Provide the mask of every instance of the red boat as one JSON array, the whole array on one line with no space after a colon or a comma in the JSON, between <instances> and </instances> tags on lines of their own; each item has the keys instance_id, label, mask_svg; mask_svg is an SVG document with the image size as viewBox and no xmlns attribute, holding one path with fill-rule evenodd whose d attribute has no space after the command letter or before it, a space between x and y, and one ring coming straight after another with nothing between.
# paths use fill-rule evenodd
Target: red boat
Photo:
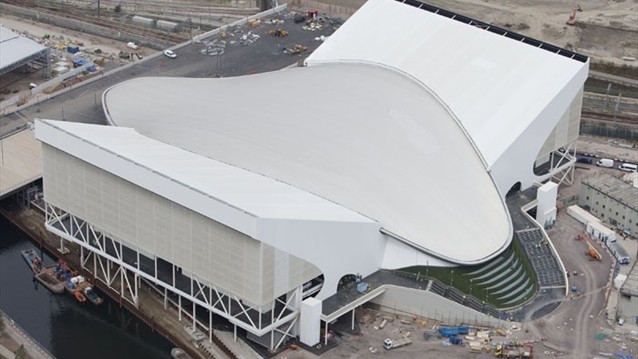
<instances>
[{"instance_id":1,"label":"red boat","mask_svg":"<svg viewBox=\"0 0 638 359\"><path fill-rule=\"evenodd\" d=\"M74 294L75 298L80 302L84 302L86 301L86 297L79 291L75 291Z\"/></svg>"}]
</instances>

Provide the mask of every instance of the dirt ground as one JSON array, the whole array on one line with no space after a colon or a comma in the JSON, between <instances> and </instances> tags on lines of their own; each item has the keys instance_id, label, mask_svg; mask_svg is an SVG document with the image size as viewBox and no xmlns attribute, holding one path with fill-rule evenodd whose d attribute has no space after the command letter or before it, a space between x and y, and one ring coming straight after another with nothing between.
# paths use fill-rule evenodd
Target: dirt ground
<instances>
[{"instance_id":1,"label":"dirt ground","mask_svg":"<svg viewBox=\"0 0 638 359\"><path fill-rule=\"evenodd\" d=\"M595 61L603 61L638 66L638 61L623 60L623 56L638 58L638 2L634 0L425 0L424 2L488 23L496 25L562 47L590 56ZM323 10L330 11L330 5L360 7L366 0L290 0L285 2L302 8L315 6ZM575 9L583 10L575 12L576 26L566 25L567 20Z\"/></svg>"}]
</instances>

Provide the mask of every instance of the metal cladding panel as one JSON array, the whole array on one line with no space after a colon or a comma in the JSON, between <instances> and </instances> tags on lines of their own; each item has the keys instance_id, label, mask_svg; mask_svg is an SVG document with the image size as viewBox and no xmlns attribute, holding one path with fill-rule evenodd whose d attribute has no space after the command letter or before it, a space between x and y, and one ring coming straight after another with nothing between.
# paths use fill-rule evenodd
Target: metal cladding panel
<instances>
[{"instance_id":1,"label":"metal cladding panel","mask_svg":"<svg viewBox=\"0 0 638 359\"><path fill-rule=\"evenodd\" d=\"M201 215L45 144L44 153L46 159L44 171L45 201L73 214L102 229L110 236L131 247L140 249L175 264L198 277L254 303L263 303L261 279L263 269L261 265L261 243L228 227L213 221Z\"/></svg>"},{"instance_id":2,"label":"metal cladding panel","mask_svg":"<svg viewBox=\"0 0 638 359\"><path fill-rule=\"evenodd\" d=\"M551 134L547 138L540 150L537 159L543 157L559 148L564 146L577 140L579 135L582 106L582 99L583 89L581 89L571 103L554 128ZM542 161L537 161L538 163L542 163Z\"/></svg>"},{"instance_id":3,"label":"metal cladding panel","mask_svg":"<svg viewBox=\"0 0 638 359\"><path fill-rule=\"evenodd\" d=\"M66 161L62 161L63 158L60 151L46 144L43 144L43 158L47 158L43 163L43 189L46 200L53 205L62 208L68 208L69 206L68 185L65 183L61 183L62 178L66 179Z\"/></svg>"},{"instance_id":4,"label":"metal cladding panel","mask_svg":"<svg viewBox=\"0 0 638 359\"><path fill-rule=\"evenodd\" d=\"M498 185L500 192L504 195L515 183L520 182L521 188L525 189L529 187L535 182L540 182L548 178L536 176L533 172L533 164L548 137L553 136L556 142L557 135L562 142L577 133L575 128L570 129L569 126L575 126L580 116L576 110L581 102L576 98L582 95L583 84L587 76L587 67L582 67L576 75L563 85L562 89L549 101L545 105L541 112L536 115L534 120L528 124L522 133L518 134L516 141L510 144L508 148L491 167L491 173ZM556 128L563 117L564 123Z\"/></svg>"},{"instance_id":5,"label":"metal cladding panel","mask_svg":"<svg viewBox=\"0 0 638 359\"><path fill-rule=\"evenodd\" d=\"M230 292L251 303L262 305L272 302L274 298L300 286L305 282L321 274L317 267L287 253L260 242L175 203L45 144L44 149L44 184L46 201L85 220L131 248L138 248L149 255L159 257L176 265L223 290Z\"/></svg>"}]
</instances>

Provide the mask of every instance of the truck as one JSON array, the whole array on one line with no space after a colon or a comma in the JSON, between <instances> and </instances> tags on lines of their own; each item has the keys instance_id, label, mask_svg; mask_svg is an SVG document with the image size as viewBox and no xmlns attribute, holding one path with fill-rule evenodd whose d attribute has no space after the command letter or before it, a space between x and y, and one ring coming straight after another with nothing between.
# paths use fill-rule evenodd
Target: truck
<instances>
[{"instance_id":1,"label":"truck","mask_svg":"<svg viewBox=\"0 0 638 359\"><path fill-rule=\"evenodd\" d=\"M513 347L505 346L500 344L496 346L494 353L496 357L501 358L515 358L519 359L524 358L533 358L532 350L530 348L522 347Z\"/></svg>"},{"instance_id":2,"label":"truck","mask_svg":"<svg viewBox=\"0 0 638 359\"><path fill-rule=\"evenodd\" d=\"M603 158L599 160L596 163L597 166L608 168L613 168L614 164L614 160L610 159Z\"/></svg>"},{"instance_id":3,"label":"truck","mask_svg":"<svg viewBox=\"0 0 638 359\"><path fill-rule=\"evenodd\" d=\"M408 338L403 338L395 340L393 340L389 338L387 338L386 340L385 338L383 345L386 350L396 349L397 348L411 344L413 342Z\"/></svg>"}]
</instances>

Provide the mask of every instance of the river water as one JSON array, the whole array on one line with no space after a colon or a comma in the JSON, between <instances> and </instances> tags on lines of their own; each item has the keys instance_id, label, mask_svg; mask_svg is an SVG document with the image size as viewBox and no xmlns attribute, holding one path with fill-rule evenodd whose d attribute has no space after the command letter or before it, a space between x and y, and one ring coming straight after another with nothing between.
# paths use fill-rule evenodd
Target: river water
<instances>
[{"instance_id":1,"label":"river water","mask_svg":"<svg viewBox=\"0 0 638 359\"><path fill-rule=\"evenodd\" d=\"M105 295L103 305L95 306L88 302L80 303L67 293L55 295L34 281L31 272L19 252L24 249L36 248L24 233L10 224L4 217L0 216L0 308L37 341L58 359L114 359L170 359L171 343L145 325ZM42 252L45 266L53 264L53 260Z\"/></svg>"}]
</instances>

